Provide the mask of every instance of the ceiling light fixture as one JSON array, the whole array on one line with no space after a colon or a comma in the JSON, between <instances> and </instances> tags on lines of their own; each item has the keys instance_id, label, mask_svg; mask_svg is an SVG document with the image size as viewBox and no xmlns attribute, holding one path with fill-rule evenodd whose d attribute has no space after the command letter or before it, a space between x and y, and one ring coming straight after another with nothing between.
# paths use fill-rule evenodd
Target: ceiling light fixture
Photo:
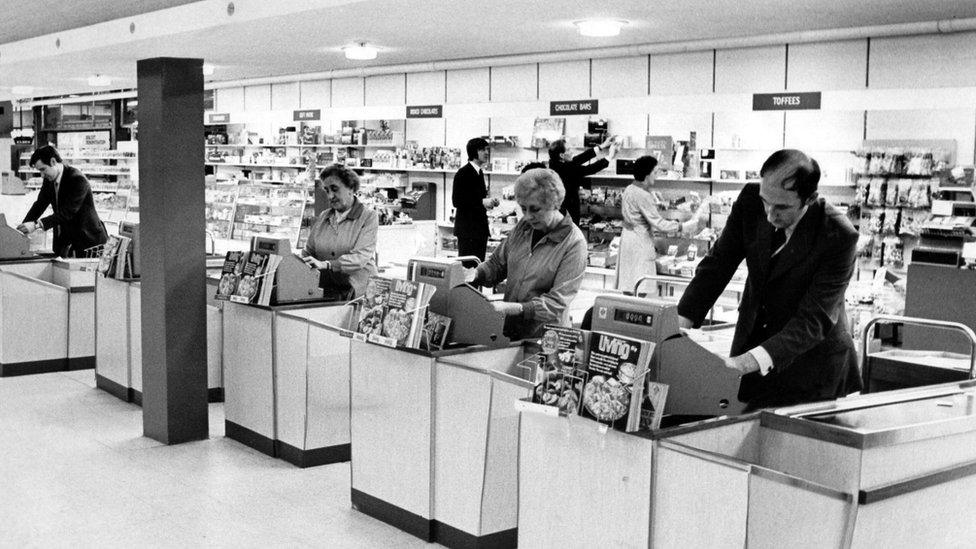
<instances>
[{"instance_id":1,"label":"ceiling light fixture","mask_svg":"<svg viewBox=\"0 0 976 549\"><path fill-rule=\"evenodd\" d=\"M376 59L378 51L374 46L368 45L364 42L360 42L354 45L343 47L346 58L350 60L369 60Z\"/></svg>"},{"instance_id":2,"label":"ceiling light fixture","mask_svg":"<svg viewBox=\"0 0 976 549\"><path fill-rule=\"evenodd\" d=\"M628 23L627 21L618 19L588 19L573 22L577 27L580 34L584 36L597 37L607 37L619 35L622 27Z\"/></svg>"},{"instance_id":3,"label":"ceiling light fixture","mask_svg":"<svg viewBox=\"0 0 976 549\"><path fill-rule=\"evenodd\" d=\"M112 83L110 77L98 74L89 77L87 81L89 86L94 87L103 87L108 86Z\"/></svg>"},{"instance_id":4,"label":"ceiling light fixture","mask_svg":"<svg viewBox=\"0 0 976 549\"><path fill-rule=\"evenodd\" d=\"M29 95L33 93L34 89L32 86L11 86L11 92L15 95Z\"/></svg>"},{"instance_id":5,"label":"ceiling light fixture","mask_svg":"<svg viewBox=\"0 0 976 549\"><path fill-rule=\"evenodd\" d=\"M204 62L202 69L202 71L205 76L209 76L213 75L215 70L215 66L213 64L205 63Z\"/></svg>"}]
</instances>

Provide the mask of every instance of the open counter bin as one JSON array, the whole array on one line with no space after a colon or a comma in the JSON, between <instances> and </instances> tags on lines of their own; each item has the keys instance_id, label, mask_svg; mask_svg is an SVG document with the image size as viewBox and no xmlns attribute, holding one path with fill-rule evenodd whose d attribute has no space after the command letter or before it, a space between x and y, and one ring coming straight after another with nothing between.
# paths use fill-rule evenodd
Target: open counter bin
<instances>
[{"instance_id":1,"label":"open counter bin","mask_svg":"<svg viewBox=\"0 0 976 549\"><path fill-rule=\"evenodd\" d=\"M551 416L535 405L520 403L519 536L526 546L715 547L832 547L947 546L973 539L976 524L969 509L976 499L976 419L973 415L973 389L954 385L860 397L786 410L714 420L646 433L631 434L608 430L585 418Z\"/></svg>"},{"instance_id":2,"label":"open counter bin","mask_svg":"<svg viewBox=\"0 0 976 549\"><path fill-rule=\"evenodd\" d=\"M342 303L318 302L265 306L227 301L223 305L223 349L225 412L225 435L270 456L286 457L290 450L304 451L317 449L306 445L308 432L295 433L296 424L301 423L299 430L304 430L304 419L318 420L305 414L304 409L307 389L319 396L321 388L308 386L301 376L310 373L317 382L315 357L320 351L316 341L311 341L301 324L314 321L326 326L350 314L350 307ZM278 398L284 409L284 423L287 449L278 442ZM340 350L338 359L340 368L348 369L348 361ZM305 319L296 318L300 311L315 308L323 311L305 313ZM291 317L282 320L279 313L291 313ZM278 376L279 363L283 369L282 376ZM348 348L348 338L340 343ZM310 352L313 356L312 363L307 359ZM283 384L279 391L277 384L280 380ZM297 412L303 419L297 419Z\"/></svg>"},{"instance_id":3,"label":"open counter bin","mask_svg":"<svg viewBox=\"0 0 976 549\"><path fill-rule=\"evenodd\" d=\"M276 314L274 330L274 379L275 455L299 467L305 467L350 461L350 417L349 380L350 338L344 335L353 317L354 306L340 304L283 311Z\"/></svg>"},{"instance_id":4,"label":"open counter bin","mask_svg":"<svg viewBox=\"0 0 976 549\"><path fill-rule=\"evenodd\" d=\"M480 346L432 352L390 347L353 339L351 354L352 505L357 509L428 541L434 541L450 547L515 547L517 539L517 486L518 432L514 402L531 395L531 384L522 379L517 365L531 352L521 343L490 350Z\"/></svg>"},{"instance_id":5,"label":"open counter bin","mask_svg":"<svg viewBox=\"0 0 976 549\"><path fill-rule=\"evenodd\" d=\"M142 361L141 282L137 279L117 279L98 275L96 279L95 308L96 386L123 400L142 405ZM213 402L223 401L223 378L220 342L222 338L221 309L215 305L207 304L207 335L208 401Z\"/></svg>"},{"instance_id":6,"label":"open counter bin","mask_svg":"<svg viewBox=\"0 0 976 549\"><path fill-rule=\"evenodd\" d=\"M92 368L94 364L94 274L90 260L57 260L13 262L0 265L0 376L20 375ZM26 326L43 326L44 330L24 330Z\"/></svg>"}]
</instances>

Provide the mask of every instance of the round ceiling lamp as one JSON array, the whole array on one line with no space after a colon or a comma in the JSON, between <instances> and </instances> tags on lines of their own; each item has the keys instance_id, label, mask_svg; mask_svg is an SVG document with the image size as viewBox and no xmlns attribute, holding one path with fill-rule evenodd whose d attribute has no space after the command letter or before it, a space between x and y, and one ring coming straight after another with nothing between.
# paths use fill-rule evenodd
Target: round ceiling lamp
<instances>
[{"instance_id":1,"label":"round ceiling lamp","mask_svg":"<svg viewBox=\"0 0 976 549\"><path fill-rule=\"evenodd\" d=\"M105 87L110 85L111 81L110 77L98 74L90 76L87 81L88 85L92 87Z\"/></svg>"},{"instance_id":2,"label":"round ceiling lamp","mask_svg":"<svg viewBox=\"0 0 976 549\"><path fill-rule=\"evenodd\" d=\"M364 42L360 42L356 44L344 47L343 50L347 59L352 60L369 60L376 59L379 51L373 46L369 45Z\"/></svg>"},{"instance_id":3,"label":"round ceiling lamp","mask_svg":"<svg viewBox=\"0 0 976 549\"><path fill-rule=\"evenodd\" d=\"M574 22L580 34L584 36L597 37L609 37L619 35L622 27L628 23L627 21L618 19L604 19L587 19Z\"/></svg>"}]
</instances>

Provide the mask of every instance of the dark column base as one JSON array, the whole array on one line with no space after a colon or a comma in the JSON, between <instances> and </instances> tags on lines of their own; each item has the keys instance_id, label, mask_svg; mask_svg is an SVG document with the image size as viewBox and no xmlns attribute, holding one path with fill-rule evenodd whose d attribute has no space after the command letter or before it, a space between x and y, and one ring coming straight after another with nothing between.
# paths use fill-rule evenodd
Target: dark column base
<instances>
[{"instance_id":1,"label":"dark column base","mask_svg":"<svg viewBox=\"0 0 976 549\"><path fill-rule=\"evenodd\" d=\"M95 369L96 357L93 355L91 356L68 358L67 361L67 370L71 371Z\"/></svg>"},{"instance_id":2,"label":"dark column base","mask_svg":"<svg viewBox=\"0 0 976 549\"><path fill-rule=\"evenodd\" d=\"M208 391L208 402L211 403L224 402L224 388L210 388ZM129 401L141 406L142 406L142 392L131 388L129 390Z\"/></svg>"},{"instance_id":3,"label":"dark column base","mask_svg":"<svg viewBox=\"0 0 976 549\"><path fill-rule=\"evenodd\" d=\"M126 402L132 402L130 394L131 390L116 382L98 374L95 374L96 387Z\"/></svg>"},{"instance_id":4,"label":"dark column base","mask_svg":"<svg viewBox=\"0 0 976 549\"><path fill-rule=\"evenodd\" d=\"M386 523L428 542L435 542L454 549L507 549L517 547L518 535L517 528L482 536L476 536L435 520L429 520L365 493L352 488L351 499L353 508L363 513Z\"/></svg>"},{"instance_id":5,"label":"dark column base","mask_svg":"<svg viewBox=\"0 0 976 549\"><path fill-rule=\"evenodd\" d=\"M352 507L356 510L386 523L428 542L434 542L434 520L427 519L352 488L351 493Z\"/></svg>"},{"instance_id":6,"label":"dark column base","mask_svg":"<svg viewBox=\"0 0 976 549\"><path fill-rule=\"evenodd\" d=\"M277 440L274 443L276 456L298 467L303 468L350 461L351 449L351 444L343 444L307 450L302 450Z\"/></svg>"},{"instance_id":7,"label":"dark column base","mask_svg":"<svg viewBox=\"0 0 976 549\"><path fill-rule=\"evenodd\" d=\"M518 543L518 532L517 528L510 529L479 537L460 530L438 521L434 521L434 538L437 543L455 549L503 549L516 548Z\"/></svg>"},{"instance_id":8,"label":"dark column base","mask_svg":"<svg viewBox=\"0 0 976 549\"><path fill-rule=\"evenodd\" d=\"M0 364L0 377L6 377L48 373L59 372L68 370L68 358L59 358L50 360L20 362L18 363L8 363Z\"/></svg>"},{"instance_id":9,"label":"dark column base","mask_svg":"<svg viewBox=\"0 0 976 549\"><path fill-rule=\"evenodd\" d=\"M233 422L225 420L225 435L226 437L241 443L271 457L276 457L275 450L275 441L256 432L241 426Z\"/></svg>"}]
</instances>

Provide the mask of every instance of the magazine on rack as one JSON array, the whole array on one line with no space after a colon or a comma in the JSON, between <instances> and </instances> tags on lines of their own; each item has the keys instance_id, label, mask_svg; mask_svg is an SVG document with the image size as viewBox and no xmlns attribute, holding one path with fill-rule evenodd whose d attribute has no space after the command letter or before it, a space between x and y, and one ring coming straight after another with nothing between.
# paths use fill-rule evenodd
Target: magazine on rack
<instances>
[{"instance_id":1,"label":"magazine on rack","mask_svg":"<svg viewBox=\"0 0 976 549\"><path fill-rule=\"evenodd\" d=\"M391 346L420 347L426 315L426 307L435 289L433 286L423 283L399 279L391 279L375 276L368 280L357 325L358 339L367 339L376 343Z\"/></svg>"},{"instance_id":2,"label":"magazine on rack","mask_svg":"<svg viewBox=\"0 0 976 549\"><path fill-rule=\"evenodd\" d=\"M384 309L389 297L389 289L392 281L386 277L371 276L368 280L365 292L363 297L357 325L356 332L365 336L372 334L382 335L382 325Z\"/></svg>"},{"instance_id":3,"label":"magazine on rack","mask_svg":"<svg viewBox=\"0 0 976 549\"><path fill-rule=\"evenodd\" d=\"M420 348L430 351L442 350L448 341L452 319L447 316L432 312L428 310L426 314L426 318L420 343Z\"/></svg>"},{"instance_id":4,"label":"magazine on rack","mask_svg":"<svg viewBox=\"0 0 976 549\"><path fill-rule=\"evenodd\" d=\"M256 302L262 283L264 270L267 263L269 254L262 252L249 252L246 256L242 272L235 291L230 297L230 300L239 303L252 303Z\"/></svg>"},{"instance_id":5,"label":"magazine on rack","mask_svg":"<svg viewBox=\"0 0 976 549\"><path fill-rule=\"evenodd\" d=\"M229 300L231 296L235 293L244 265L245 253L241 251L228 251L226 254L216 292L215 299L222 300Z\"/></svg>"},{"instance_id":6,"label":"magazine on rack","mask_svg":"<svg viewBox=\"0 0 976 549\"><path fill-rule=\"evenodd\" d=\"M577 329L546 324L541 342L542 349L539 356L532 402L558 407L562 413L574 415L579 413L583 388L586 378L586 356L589 337L589 332Z\"/></svg>"},{"instance_id":7,"label":"magazine on rack","mask_svg":"<svg viewBox=\"0 0 976 549\"><path fill-rule=\"evenodd\" d=\"M591 418L621 431L636 431L639 427L645 378L653 348L652 343L618 335L594 331L591 335L586 366L586 378L583 391L581 415Z\"/></svg>"},{"instance_id":8,"label":"magazine on rack","mask_svg":"<svg viewBox=\"0 0 976 549\"><path fill-rule=\"evenodd\" d=\"M669 385L663 383L652 381L648 381L646 385L645 396L641 408L641 413L639 430L651 430L660 428L661 422L663 417Z\"/></svg>"}]
</instances>

